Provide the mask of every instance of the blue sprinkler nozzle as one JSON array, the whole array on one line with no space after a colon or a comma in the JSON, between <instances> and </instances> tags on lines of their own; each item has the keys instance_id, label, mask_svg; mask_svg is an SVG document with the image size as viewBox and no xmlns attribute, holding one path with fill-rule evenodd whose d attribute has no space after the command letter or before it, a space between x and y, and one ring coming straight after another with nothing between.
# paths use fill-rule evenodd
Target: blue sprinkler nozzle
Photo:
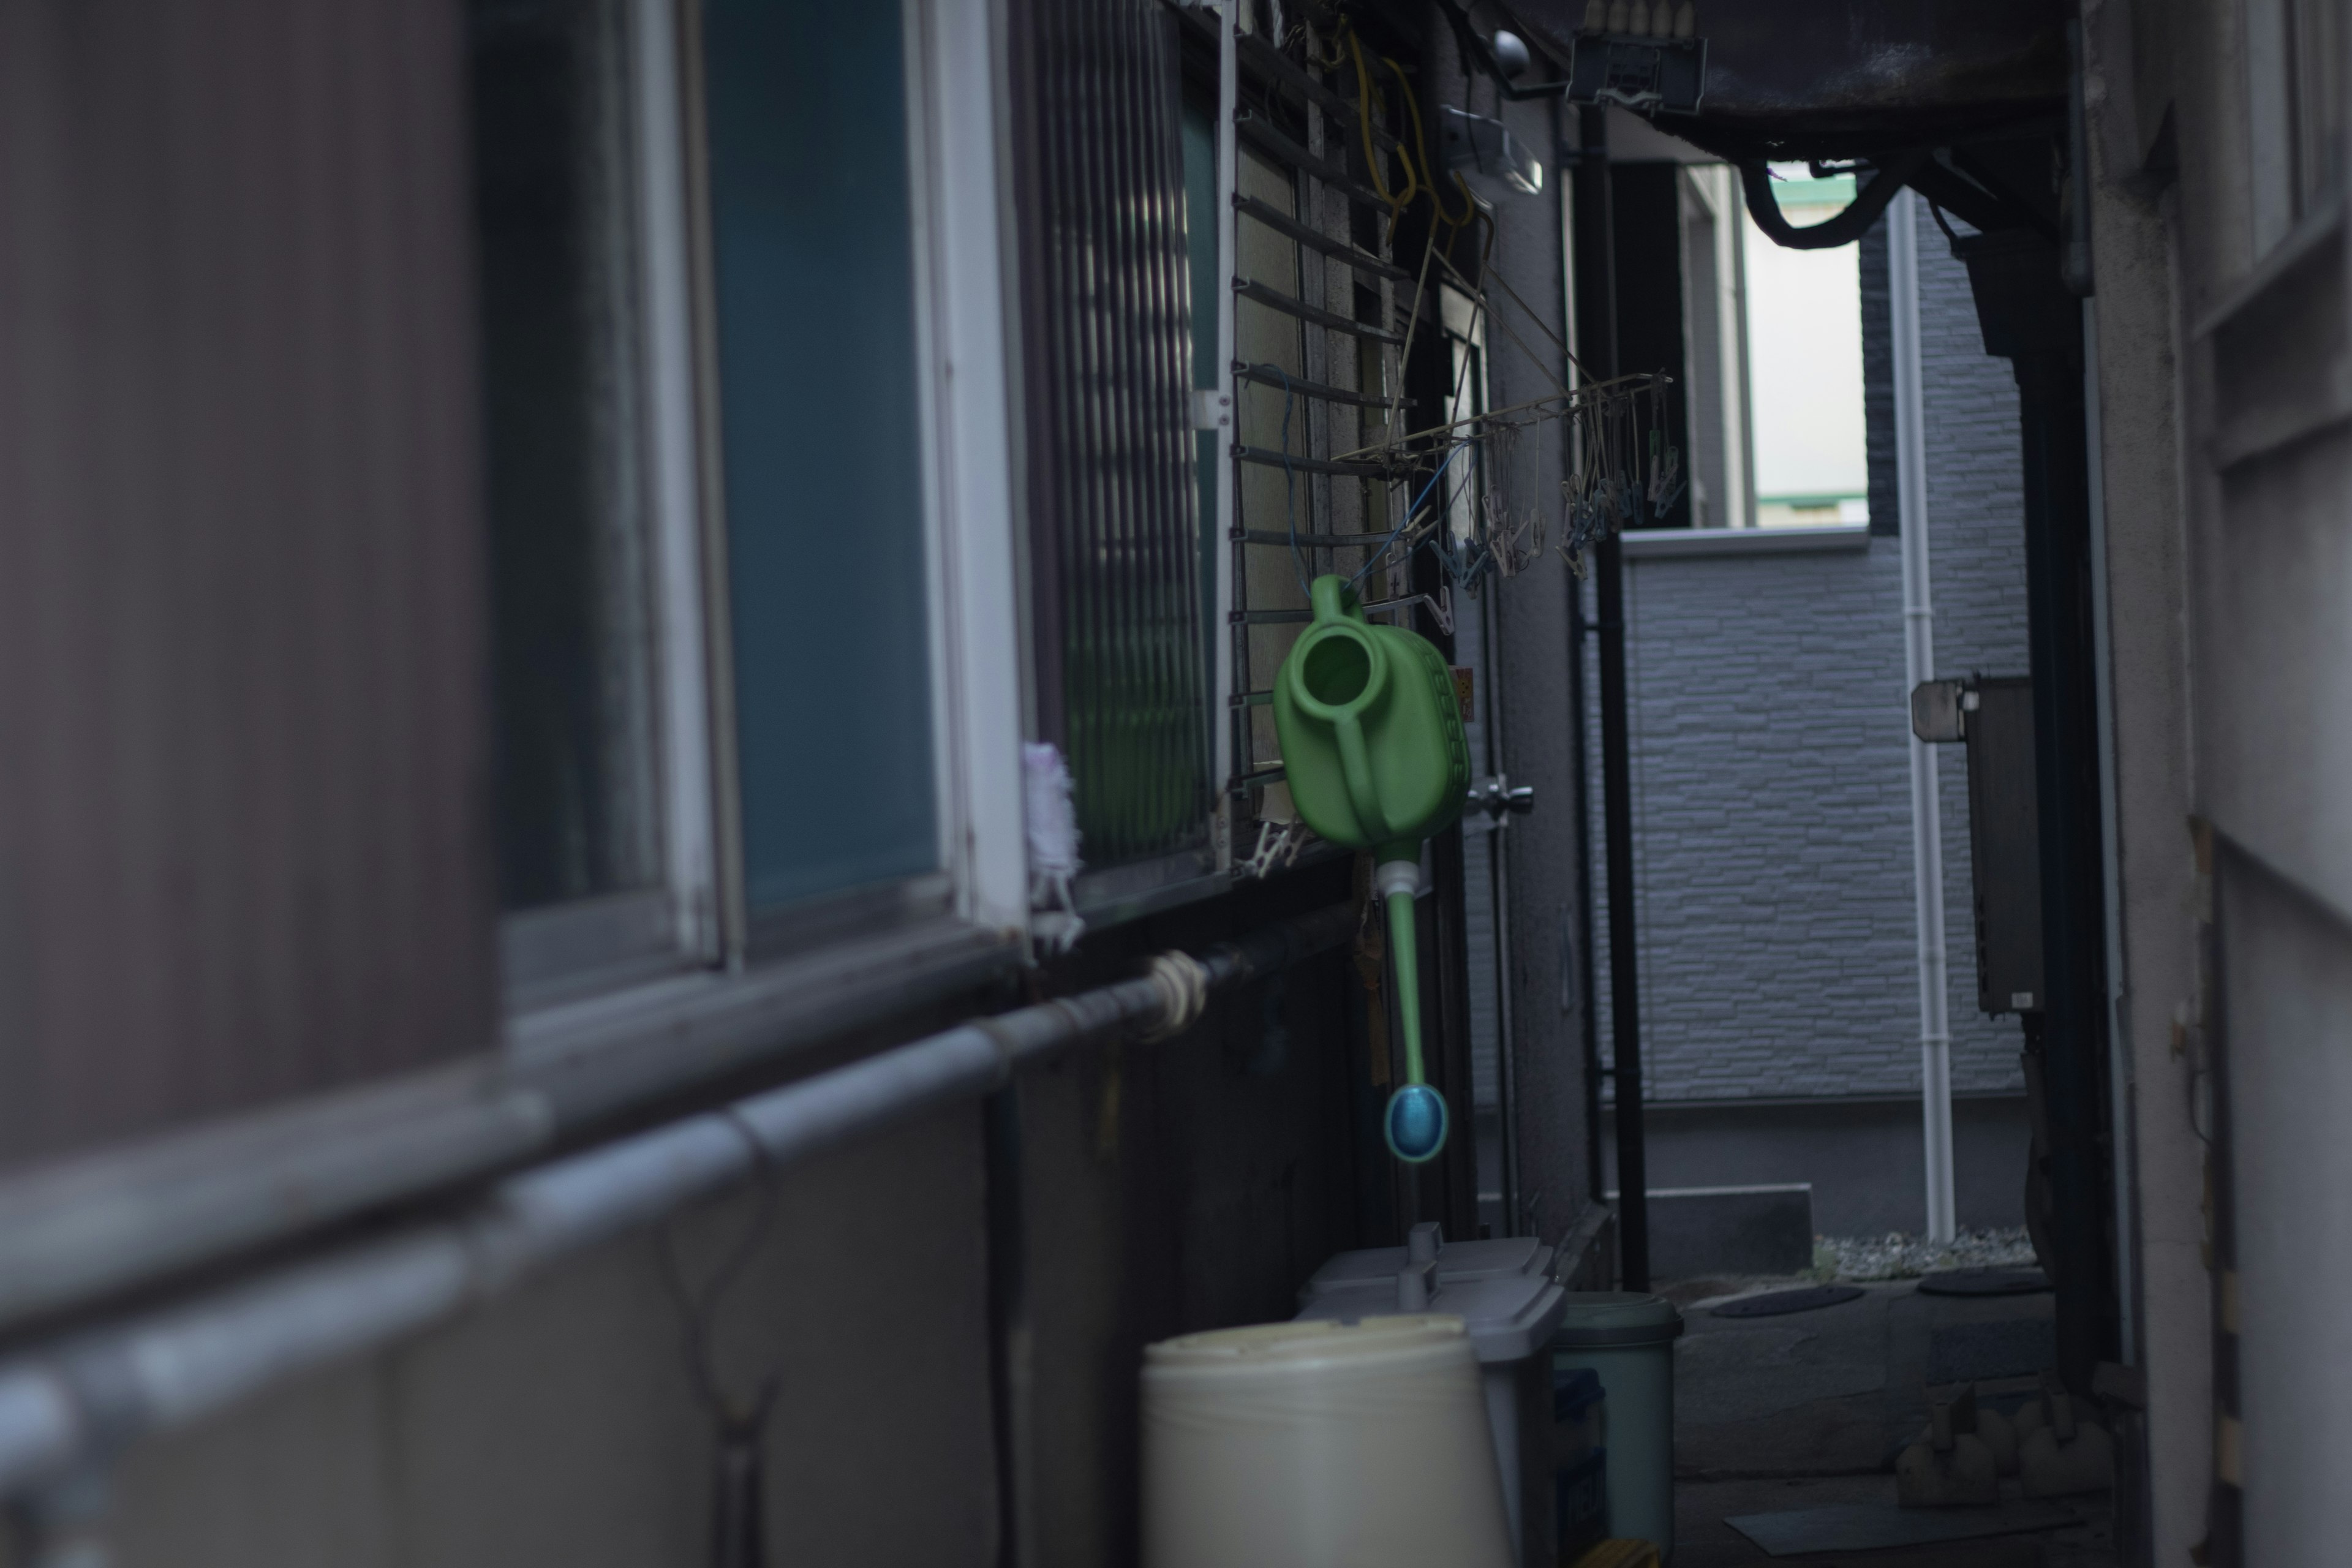
<instances>
[{"instance_id":1,"label":"blue sprinkler nozzle","mask_svg":"<svg viewBox=\"0 0 2352 1568\"><path fill-rule=\"evenodd\" d=\"M1400 1160L1414 1163L1425 1163L1434 1157L1444 1145L1449 1116L1444 1097L1427 1084L1415 1082L1401 1086L1391 1097L1383 1119L1385 1142Z\"/></svg>"}]
</instances>

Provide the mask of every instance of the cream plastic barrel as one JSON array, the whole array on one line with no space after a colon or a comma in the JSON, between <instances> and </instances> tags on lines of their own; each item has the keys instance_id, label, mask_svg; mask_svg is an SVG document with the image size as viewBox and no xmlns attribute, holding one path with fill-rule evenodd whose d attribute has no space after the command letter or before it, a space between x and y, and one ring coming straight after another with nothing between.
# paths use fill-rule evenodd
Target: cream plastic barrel
<instances>
[{"instance_id":1,"label":"cream plastic barrel","mask_svg":"<svg viewBox=\"0 0 2352 1568\"><path fill-rule=\"evenodd\" d=\"M1142 1378L1143 1564L1149 1568L1513 1568L1514 1559L1475 1355L1459 1318L1433 1315L1370 1317L1351 1324L1308 1321L1192 1334L1147 1347Z\"/></svg>"}]
</instances>

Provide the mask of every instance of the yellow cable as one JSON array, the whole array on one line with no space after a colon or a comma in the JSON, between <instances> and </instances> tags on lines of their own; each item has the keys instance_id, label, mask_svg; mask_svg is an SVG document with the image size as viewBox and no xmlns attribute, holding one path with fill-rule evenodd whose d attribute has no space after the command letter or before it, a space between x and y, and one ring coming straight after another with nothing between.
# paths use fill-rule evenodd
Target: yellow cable
<instances>
[{"instance_id":1,"label":"yellow cable","mask_svg":"<svg viewBox=\"0 0 2352 1568\"><path fill-rule=\"evenodd\" d=\"M1468 224L1476 212L1475 202L1458 172L1452 176L1465 197L1465 216L1457 218L1446 212L1433 182L1426 142L1425 126L1419 112L1417 99L1401 64L1391 58L1383 56L1382 60L1396 76L1413 125L1414 144L1420 155L1422 186L1428 194L1438 222L1450 228L1458 229Z\"/></svg>"},{"instance_id":2,"label":"yellow cable","mask_svg":"<svg viewBox=\"0 0 2352 1568\"><path fill-rule=\"evenodd\" d=\"M1409 157L1400 149L1400 162L1407 181L1402 194L1392 194L1388 190L1376 153L1371 126L1377 104L1360 38L1351 26L1346 27L1346 42L1352 55L1359 89L1358 113L1366 163L1375 193L1391 208L1391 234L1420 188L1419 178Z\"/></svg>"}]
</instances>

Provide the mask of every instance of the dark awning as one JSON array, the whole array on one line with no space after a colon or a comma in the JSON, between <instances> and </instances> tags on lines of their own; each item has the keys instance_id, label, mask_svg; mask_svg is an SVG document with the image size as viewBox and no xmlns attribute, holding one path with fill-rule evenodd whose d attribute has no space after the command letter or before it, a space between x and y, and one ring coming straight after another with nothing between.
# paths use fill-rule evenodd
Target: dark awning
<instances>
[{"instance_id":1,"label":"dark awning","mask_svg":"<svg viewBox=\"0 0 2352 1568\"><path fill-rule=\"evenodd\" d=\"M1945 145L2010 134L2063 113L2067 78L2065 22L2073 8L2052 0L1697 0L1697 32L1708 42L1705 95L1696 116L1661 115L1661 128L1731 159L1843 158L1902 147ZM1568 58L1585 15L1585 0L1507 0L1528 37L1558 58Z\"/></svg>"}]
</instances>

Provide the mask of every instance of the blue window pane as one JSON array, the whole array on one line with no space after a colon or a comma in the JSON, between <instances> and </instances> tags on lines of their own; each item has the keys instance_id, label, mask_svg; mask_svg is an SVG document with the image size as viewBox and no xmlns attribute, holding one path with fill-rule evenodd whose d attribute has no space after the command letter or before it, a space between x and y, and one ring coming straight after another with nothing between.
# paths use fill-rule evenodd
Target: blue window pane
<instances>
[{"instance_id":1,"label":"blue window pane","mask_svg":"<svg viewBox=\"0 0 2352 1568\"><path fill-rule=\"evenodd\" d=\"M822 0L706 0L704 37L738 731L748 902L756 910L937 868L911 225L899 6Z\"/></svg>"},{"instance_id":2,"label":"blue window pane","mask_svg":"<svg viewBox=\"0 0 2352 1568\"><path fill-rule=\"evenodd\" d=\"M1220 289L1217 275L1218 213L1216 207L1217 130L1213 111L1195 102L1186 102L1182 114L1181 144L1185 190L1188 269L1192 300L1192 385L1208 390L1218 385L1220 367L1216 364Z\"/></svg>"}]
</instances>

